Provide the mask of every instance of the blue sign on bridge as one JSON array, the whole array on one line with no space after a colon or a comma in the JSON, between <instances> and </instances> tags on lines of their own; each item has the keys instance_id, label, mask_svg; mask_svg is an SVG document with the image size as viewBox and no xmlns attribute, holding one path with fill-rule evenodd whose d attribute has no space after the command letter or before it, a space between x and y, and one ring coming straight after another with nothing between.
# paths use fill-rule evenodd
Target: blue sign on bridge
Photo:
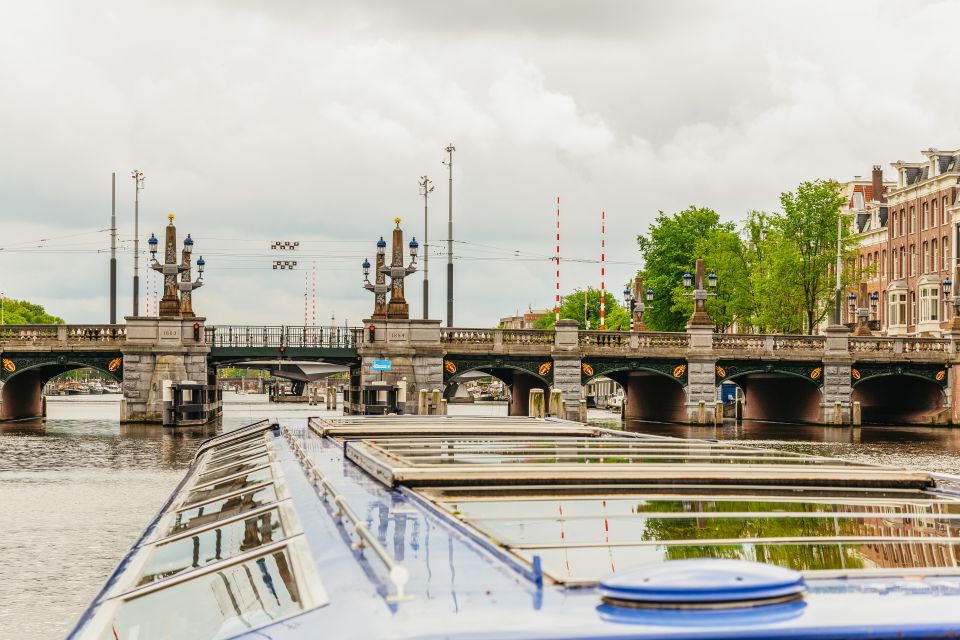
<instances>
[{"instance_id":1,"label":"blue sign on bridge","mask_svg":"<svg viewBox=\"0 0 960 640\"><path fill-rule=\"evenodd\" d=\"M372 371L388 371L392 370L392 362L389 360L373 360L371 365Z\"/></svg>"}]
</instances>

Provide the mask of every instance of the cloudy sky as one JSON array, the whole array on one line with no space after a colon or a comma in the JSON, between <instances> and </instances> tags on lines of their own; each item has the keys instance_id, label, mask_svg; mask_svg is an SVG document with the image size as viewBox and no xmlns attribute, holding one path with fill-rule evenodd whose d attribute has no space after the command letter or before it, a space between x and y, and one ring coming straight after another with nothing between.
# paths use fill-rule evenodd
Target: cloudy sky
<instances>
[{"instance_id":1,"label":"cloudy sky","mask_svg":"<svg viewBox=\"0 0 960 640\"><path fill-rule=\"evenodd\" d=\"M432 316L444 314L447 187L443 148L454 143L455 324L487 327L514 310L552 305L555 199L562 200L562 288L599 286L600 211L607 214L608 287L618 294L639 264L635 241L660 210L674 211L692 204L714 207L725 219L739 219L748 209L775 209L779 193L805 179L868 176L872 164L919 159L921 148L960 148L960 86L955 71L960 2L672 2L547 0L356 2L205 0L155 2L5 2L0 42L0 293L34 300L71 322L107 321L111 171L116 173L121 315L131 313L134 167L147 175L140 206L141 239L161 230L170 211L207 261L206 287L195 295L195 308L215 323L302 324L305 282L316 268L318 322L357 323L371 311L371 296L361 288L360 264L398 215L421 242L425 224L416 181L425 173L435 181L430 218ZM269 246L275 240L300 242L299 271L273 271ZM419 273L406 289L415 314L423 307Z\"/></svg>"}]
</instances>

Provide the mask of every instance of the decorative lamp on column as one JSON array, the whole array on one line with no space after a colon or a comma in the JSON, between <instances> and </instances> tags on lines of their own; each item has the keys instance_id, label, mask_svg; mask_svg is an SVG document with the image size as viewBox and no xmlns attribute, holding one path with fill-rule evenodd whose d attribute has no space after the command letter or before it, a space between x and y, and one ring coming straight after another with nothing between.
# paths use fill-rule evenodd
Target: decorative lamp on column
<instances>
[{"instance_id":1,"label":"decorative lamp on column","mask_svg":"<svg viewBox=\"0 0 960 640\"><path fill-rule=\"evenodd\" d=\"M708 297L717 296L715 292L718 282L718 276L712 272L706 278L703 258L697 258L695 268L695 276L687 272L682 275L683 287L688 290L694 289L685 295L694 299L694 310L687 327L701 327L714 326L706 312L705 303Z\"/></svg>"}]
</instances>

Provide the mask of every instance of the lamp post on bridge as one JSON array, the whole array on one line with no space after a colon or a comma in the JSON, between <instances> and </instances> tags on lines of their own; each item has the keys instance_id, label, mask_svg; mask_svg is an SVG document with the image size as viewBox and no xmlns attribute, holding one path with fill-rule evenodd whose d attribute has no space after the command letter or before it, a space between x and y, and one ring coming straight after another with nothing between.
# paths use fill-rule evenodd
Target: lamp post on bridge
<instances>
[{"instance_id":1,"label":"lamp post on bridge","mask_svg":"<svg viewBox=\"0 0 960 640\"><path fill-rule=\"evenodd\" d=\"M156 258L159 242L153 233L148 241L151 257L150 267L164 276L164 294L159 306L159 316L164 317L194 316L192 308L192 290L201 287L205 262L202 257L197 262L199 275L196 281L191 281L191 272L190 257L193 247L193 241L189 234L184 241L181 264L176 262L176 229L173 223L174 216L171 212L168 217L169 221L165 233L165 244L164 261L161 265ZM181 283L177 282L177 275L181 275Z\"/></svg>"},{"instance_id":2,"label":"lamp post on bridge","mask_svg":"<svg viewBox=\"0 0 960 640\"><path fill-rule=\"evenodd\" d=\"M395 219L396 226L393 231L392 244L392 257L390 265L385 265L385 255L386 243L382 238L377 242L376 274L376 284L369 281L370 263L366 258L362 264L364 278L364 288L375 294L375 304L374 313L371 319L409 319L409 307L404 298L404 281L407 276L415 273L419 244L413 237L408 246L411 261L407 266L403 266L403 235L399 217ZM386 301L386 291L391 293L389 302ZM385 283L386 276L391 279L390 286Z\"/></svg>"},{"instance_id":3,"label":"lamp post on bridge","mask_svg":"<svg viewBox=\"0 0 960 640\"><path fill-rule=\"evenodd\" d=\"M653 301L654 293L653 289L649 288L643 291L643 282L641 278L637 277L624 288L624 301L630 313L630 331L646 332L647 329L643 321L643 316L646 309L653 307L649 304ZM644 299L647 304L644 304Z\"/></svg>"},{"instance_id":4,"label":"lamp post on bridge","mask_svg":"<svg viewBox=\"0 0 960 640\"><path fill-rule=\"evenodd\" d=\"M683 287L688 290L695 286L691 293L684 294L694 299L694 310L688 323L688 327L699 327L714 326L705 309L705 302L708 297L714 296L718 281L716 274L712 272L705 277L704 262L702 258L697 258L695 266L695 274L691 275L688 271L682 275ZM709 287L710 291L705 288L705 284Z\"/></svg>"},{"instance_id":5,"label":"lamp post on bridge","mask_svg":"<svg viewBox=\"0 0 960 640\"><path fill-rule=\"evenodd\" d=\"M859 296L853 292L849 293L848 298L851 318L855 318L856 326L853 335L858 336L873 336L868 324L869 317L871 313L871 309L866 305L870 304L874 306L874 311L876 303L872 296L868 296L866 289L866 283L861 283ZM856 305L859 299L860 305Z\"/></svg>"}]
</instances>

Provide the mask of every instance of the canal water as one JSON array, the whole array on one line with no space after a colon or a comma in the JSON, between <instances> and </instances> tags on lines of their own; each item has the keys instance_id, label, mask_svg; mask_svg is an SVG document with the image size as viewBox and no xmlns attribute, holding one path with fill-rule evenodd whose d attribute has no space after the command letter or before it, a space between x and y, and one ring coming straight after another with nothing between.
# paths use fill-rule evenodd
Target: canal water
<instances>
[{"instance_id":1,"label":"canal water","mask_svg":"<svg viewBox=\"0 0 960 640\"><path fill-rule=\"evenodd\" d=\"M63 637L119 561L172 491L191 462L198 443L209 436L267 417L301 417L325 413L314 407L271 404L259 395L226 395L222 425L171 432L162 428L119 425L119 396L82 396L49 398L47 420L0 424L0 497L5 521L0 545L0 640L27 640ZM678 437L734 440L745 444L960 474L960 429L904 427L829 428L771 424L729 425L711 428L627 422L626 426L606 411L590 411L592 424ZM454 405L450 412L505 416L504 405Z\"/></svg>"}]
</instances>

